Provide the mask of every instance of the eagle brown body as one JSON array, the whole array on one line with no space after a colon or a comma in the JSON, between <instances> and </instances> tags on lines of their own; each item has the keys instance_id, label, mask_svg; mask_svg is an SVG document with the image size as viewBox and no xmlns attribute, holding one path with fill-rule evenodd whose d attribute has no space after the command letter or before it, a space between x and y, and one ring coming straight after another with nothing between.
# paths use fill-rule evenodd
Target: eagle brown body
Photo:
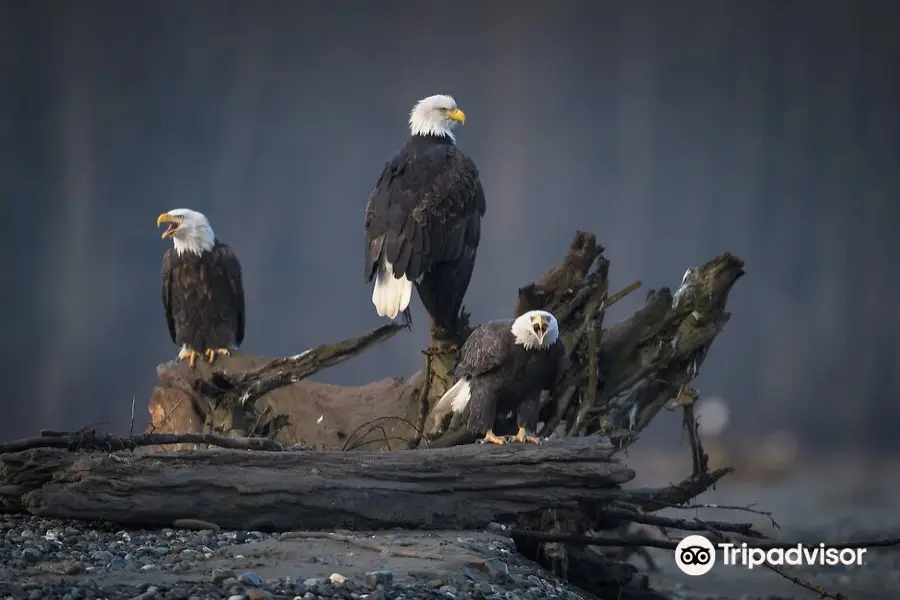
<instances>
[{"instance_id":1,"label":"eagle brown body","mask_svg":"<svg viewBox=\"0 0 900 600\"><path fill-rule=\"evenodd\" d=\"M167 325L173 342L199 353L205 353L209 350L236 349L244 339L245 314L244 295L240 263L230 247L217 240L211 249L198 254L191 251L178 252L171 247L164 255L162 267L162 297Z\"/></svg>"},{"instance_id":2,"label":"eagle brown body","mask_svg":"<svg viewBox=\"0 0 900 600\"><path fill-rule=\"evenodd\" d=\"M464 345L454 373L456 378L469 378L470 394L466 426L473 434L484 435L494 427L497 416L512 412L516 419L516 424L530 432L535 431L539 420L541 394L543 390L553 390L562 372L565 349L559 338L546 349L527 349L516 343L510 328L513 320L489 322L476 329Z\"/></svg>"},{"instance_id":3,"label":"eagle brown body","mask_svg":"<svg viewBox=\"0 0 900 600\"><path fill-rule=\"evenodd\" d=\"M472 276L481 234L481 220L486 211L485 195L475 162L457 147L452 129L465 121L465 115L451 96L438 94L419 101L410 113L410 136L404 146L384 166L365 206L365 275L368 282L374 281L372 300L378 314L393 319L402 312L410 325L409 304L414 286L432 322L433 333L452 339L459 333L458 319L464 298Z\"/></svg>"},{"instance_id":4,"label":"eagle brown body","mask_svg":"<svg viewBox=\"0 0 900 600\"><path fill-rule=\"evenodd\" d=\"M394 276L401 275L414 282L424 307L436 325L449 332L455 332L457 320L474 268L481 230L481 220L486 210L485 197L474 162L454 145L448 136L412 136L402 150L383 169L365 210L366 252L366 275L369 282L375 277L382 260L391 262Z\"/></svg>"},{"instance_id":5,"label":"eagle brown body","mask_svg":"<svg viewBox=\"0 0 900 600\"><path fill-rule=\"evenodd\" d=\"M515 319L491 321L476 328L462 346L457 364L454 371L457 381L438 401L435 410L448 407L453 413L461 413L467 428L471 433L484 436L485 442L504 443L493 431L499 418L512 413L519 430L515 437L519 441L539 441L532 435L539 421L542 391L554 391L568 364L564 343L559 336L558 323L551 313L537 310L528 312Z\"/></svg>"}]
</instances>

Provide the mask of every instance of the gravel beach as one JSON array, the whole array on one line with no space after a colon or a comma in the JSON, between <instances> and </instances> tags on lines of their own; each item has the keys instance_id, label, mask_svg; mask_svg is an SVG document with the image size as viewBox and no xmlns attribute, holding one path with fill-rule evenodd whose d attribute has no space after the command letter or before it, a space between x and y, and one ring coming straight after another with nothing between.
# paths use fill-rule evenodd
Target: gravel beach
<instances>
[{"instance_id":1,"label":"gravel beach","mask_svg":"<svg viewBox=\"0 0 900 600\"><path fill-rule=\"evenodd\" d=\"M0 593L1 597L56 600L106 599L177 600L225 599L234 600L296 599L398 600L420 598L471 598L491 600L576 600L594 597L573 589L532 563L516 556L507 537L478 532L382 533L365 538L414 557L392 556L337 540L296 538L287 534L201 529L124 530L113 525L7 515L0 517Z\"/></svg>"}]
</instances>

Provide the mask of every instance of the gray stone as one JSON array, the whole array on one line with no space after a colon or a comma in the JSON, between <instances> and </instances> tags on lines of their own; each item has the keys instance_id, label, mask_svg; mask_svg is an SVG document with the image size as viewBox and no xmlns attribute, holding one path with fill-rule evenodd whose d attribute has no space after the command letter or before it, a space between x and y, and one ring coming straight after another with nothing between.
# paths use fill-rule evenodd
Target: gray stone
<instances>
[{"instance_id":1,"label":"gray stone","mask_svg":"<svg viewBox=\"0 0 900 600\"><path fill-rule=\"evenodd\" d=\"M241 574L238 578L238 582L242 584L254 587L258 587L262 585L262 580L256 573L250 572L246 572Z\"/></svg>"},{"instance_id":2,"label":"gray stone","mask_svg":"<svg viewBox=\"0 0 900 600\"><path fill-rule=\"evenodd\" d=\"M386 588L390 588L393 584L394 577L392 572L388 570L380 570L378 571L373 571L365 573L365 584L373 588L379 585L383 586Z\"/></svg>"}]
</instances>

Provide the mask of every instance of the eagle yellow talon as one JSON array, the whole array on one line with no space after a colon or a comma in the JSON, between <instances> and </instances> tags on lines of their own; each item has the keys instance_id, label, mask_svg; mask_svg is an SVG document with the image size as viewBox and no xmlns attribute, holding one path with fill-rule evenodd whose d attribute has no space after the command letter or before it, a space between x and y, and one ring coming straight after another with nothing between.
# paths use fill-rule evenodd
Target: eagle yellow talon
<instances>
[{"instance_id":1,"label":"eagle yellow talon","mask_svg":"<svg viewBox=\"0 0 900 600\"><path fill-rule=\"evenodd\" d=\"M538 445L541 443L539 438L535 436L528 434L525 428L520 426L518 431L514 438L517 442L527 442L532 443Z\"/></svg>"},{"instance_id":2,"label":"eagle yellow talon","mask_svg":"<svg viewBox=\"0 0 900 600\"><path fill-rule=\"evenodd\" d=\"M483 439L483 443L491 443L499 445L503 445L507 443L505 439L494 434L492 430L489 430L485 435Z\"/></svg>"},{"instance_id":3,"label":"eagle yellow talon","mask_svg":"<svg viewBox=\"0 0 900 600\"><path fill-rule=\"evenodd\" d=\"M180 352L177 360L183 360L187 359L189 368L194 369L197 358L200 356L200 353L192 350L184 351Z\"/></svg>"},{"instance_id":4,"label":"eagle yellow talon","mask_svg":"<svg viewBox=\"0 0 900 600\"><path fill-rule=\"evenodd\" d=\"M211 349L207 349L204 354L207 360L210 364L214 363L215 359L217 355L226 356L230 356L230 351L225 348L215 348Z\"/></svg>"}]
</instances>

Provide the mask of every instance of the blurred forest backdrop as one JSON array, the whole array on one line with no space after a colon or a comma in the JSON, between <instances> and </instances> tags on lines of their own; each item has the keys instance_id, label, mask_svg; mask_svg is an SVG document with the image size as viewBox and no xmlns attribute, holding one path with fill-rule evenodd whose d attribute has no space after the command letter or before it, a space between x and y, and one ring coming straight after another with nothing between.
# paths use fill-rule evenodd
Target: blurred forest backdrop
<instances>
[{"instance_id":1,"label":"blurred forest backdrop","mask_svg":"<svg viewBox=\"0 0 900 600\"><path fill-rule=\"evenodd\" d=\"M478 322L511 314L516 290L559 260L577 227L595 232L606 247L615 287L642 278L646 287L677 286L684 269L727 249L746 260L748 273L731 296L732 321L714 346L697 386L729 402L739 433L749 437L781 427L796 428L807 443L845 450L895 443L900 410L900 26L897 3L870 1L644 1L594 2L430 1L92 1L1 0L0 5L0 193L3 199L1 438L24 436L41 427L75 427L92 422L127 432L132 396L142 423L157 364L174 356L159 301L160 260L167 246L153 220L161 211L182 206L202 210L243 261L248 313L245 352L280 356L379 326L363 276L363 206L384 162L405 142L407 113L416 100L435 93L452 93L469 117L457 140L481 168L488 201L480 254L466 303ZM348 384L414 372L427 337L421 305L413 301L418 328L318 378ZM642 304L642 292L615 307L615 321ZM675 415L664 429L642 444L680 435Z\"/></svg>"}]
</instances>

